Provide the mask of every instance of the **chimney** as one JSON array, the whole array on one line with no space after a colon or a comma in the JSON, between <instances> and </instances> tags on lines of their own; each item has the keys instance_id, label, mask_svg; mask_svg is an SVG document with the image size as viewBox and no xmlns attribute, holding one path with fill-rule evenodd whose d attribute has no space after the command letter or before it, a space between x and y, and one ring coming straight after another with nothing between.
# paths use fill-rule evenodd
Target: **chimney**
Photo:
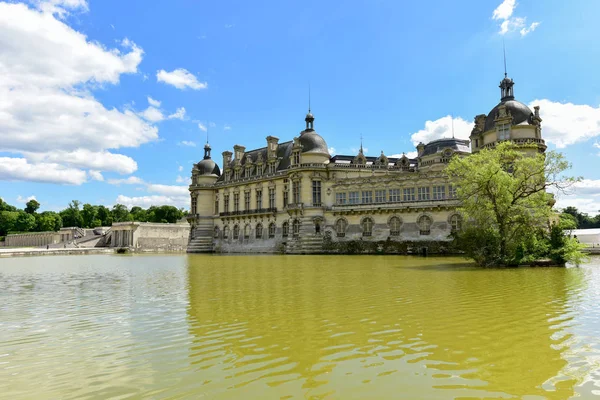
<instances>
[{"instance_id":1,"label":"chimney","mask_svg":"<svg viewBox=\"0 0 600 400\"><path fill-rule=\"evenodd\" d=\"M421 142L415 147L417 148L418 156L419 157L421 157L424 151L425 145Z\"/></svg>"},{"instance_id":2,"label":"chimney","mask_svg":"<svg viewBox=\"0 0 600 400\"><path fill-rule=\"evenodd\" d=\"M232 152L228 151L224 151L222 154L223 158L223 164L222 166L223 170L224 170L229 167L229 165L231 162Z\"/></svg>"},{"instance_id":3,"label":"chimney","mask_svg":"<svg viewBox=\"0 0 600 400\"><path fill-rule=\"evenodd\" d=\"M240 163L245 151L245 147L240 145L234 145L234 160L238 160Z\"/></svg>"},{"instance_id":4,"label":"chimney","mask_svg":"<svg viewBox=\"0 0 600 400\"><path fill-rule=\"evenodd\" d=\"M270 159L275 158L277 153L278 145L279 138L272 136L268 136L266 137L267 143L267 158Z\"/></svg>"}]
</instances>

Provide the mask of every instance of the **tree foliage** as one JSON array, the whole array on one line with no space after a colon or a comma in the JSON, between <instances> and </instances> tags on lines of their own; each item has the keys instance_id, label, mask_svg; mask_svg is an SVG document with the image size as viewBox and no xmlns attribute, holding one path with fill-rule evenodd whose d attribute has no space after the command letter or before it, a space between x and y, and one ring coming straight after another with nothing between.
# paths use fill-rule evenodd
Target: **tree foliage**
<instances>
[{"instance_id":1,"label":"tree foliage","mask_svg":"<svg viewBox=\"0 0 600 400\"><path fill-rule=\"evenodd\" d=\"M26 204L24 211L29 214L35 214L38 209L39 209L40 205L40 204L37 200L33 199L30 199Z\"/></svg>"},{"instance_id":2,"label":"tree foliage","mask_svg":"<svg viewBox=\"0 0 600 400\"><path fill-rule=\"evenodd\" d=\"M569 206L564 209L561 215L565 217L570 216L575 220L576 224L576 228L581 229L600 228L600 212L594 217L590 216L586 213L580 213L576 207Z\"/></svg>"},{"instance_id":3,"label":"tree foliage","mask_svg":"<svg viewBox=\"0 0 600 400\"><path fill-rule=\"evenodd\" d=\"M563 191L578 180L561 175L570 165L561 154L554 152L541 154L526 146L519 146L506 142L500 144L494 149L486 149L466 157L453 157L446 171L457 186L457 196L461 203L460 211L464 219L463 230L457 234L457 242L467 255L481 265L517 265L530 262L540 258L551 258L559 262L575 260L573 252L561 252L561 248L572 245L566 237L563 242L551 241L551 231L549 222L552 211L551 206L554 202L553 196L548 193L549 190ZM555 227L561 231L560 225Z\"/></svg>"}]
</instances>

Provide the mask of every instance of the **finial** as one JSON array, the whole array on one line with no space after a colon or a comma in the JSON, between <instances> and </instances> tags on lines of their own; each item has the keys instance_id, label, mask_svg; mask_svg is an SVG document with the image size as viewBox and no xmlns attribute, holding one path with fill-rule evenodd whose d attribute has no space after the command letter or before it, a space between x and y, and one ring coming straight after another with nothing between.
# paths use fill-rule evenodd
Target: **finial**
<instances>
[{"instance_id":1,"label":"finial","mask_svg":"<svg viewBox=\"0 0 600 400\"><path fill-rule=\"evenodd\" d=\"M503 47L504 65L504 71L505 79L507 76L506 57L505 46L505 42L503 37Z\"/></svg>"},{"instance_id":2,"label":"finial","mask_svg":"<svg viewBox=\"0 0 600 400\"><path fill-rule=\"evenodd\" d=\"M451 114L451 122L452 138L454 139L455 137L454 130L453 117Z\"/></svg>"},{"instance_id":3,"label":"finial","mask_svg":"<svg viewBox=\"0 0 600 400\"><path fill-rule=\"evenodd\" d=\"M361 133L360 138L360 154L363 154L363 137Z\"/></svg>"},{"instance_id":4,"label":"finial","mask_svg":"<svg viewBox=\"0 0 600 400\"><path fill-rule=\"evenodd\" d=\"M310 82L309 80L308 95L308 113L311 113L311 89Z\"/></svg>"}]
</instances>

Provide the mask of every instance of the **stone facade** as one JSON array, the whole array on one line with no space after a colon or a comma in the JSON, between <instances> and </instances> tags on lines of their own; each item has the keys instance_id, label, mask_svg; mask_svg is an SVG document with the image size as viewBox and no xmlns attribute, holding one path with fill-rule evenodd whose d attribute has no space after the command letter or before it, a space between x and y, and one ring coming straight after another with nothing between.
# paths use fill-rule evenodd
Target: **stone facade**
<instances>
[{"instance_id":1,"label":"stone facade","mask_svg":"<svg viewBox=\"0 0 600 400\"><path fill-rule=\"evenodd\" d=\"M35 247L44 246L71 241L80 235L81 229L74 227L61 228L58 232L34 232L18 234L10 234L6 236L5 243L5 247Z\"/></svg>"},{"instance_id":2,"label":"stone facade","mask_svg":"<svg viewBox=\"0 0 600 400\"><path fill-rule=\"evenodd\" d=\"M359 243L359 248L394 248L383 244L392 242L411 243L412 248L441 248L440 244L449 242L452 231L461 228L461 217L457 212L456 188L444 171L452 156L463 157L506 140L521 144L528 143L537 145L537 151L544 152L546 147L541 135L541 120L537 106L534 113L525 105L514 100L512 79L501 80L502 100L488 115L477 115L470 140L448 138L417 144L417 157L387 157L383 152L377 157L365 157L362 146L357 155L330 155L325 140L314 131L314 117L310 111L305 118L306 128L291 141L280 143L278 138L268 135L265 147L249 151L237 144L233 152L223 151L222 172L210 156L211 147L206 144L204 159L192 167L191 204L188 220L191 224L189 252L264 252L315 253L342 249L344 244ZM365 242L378 245L364 247Z\"/></svg>"},{"instance_id":3,"label":"stone facade","mask_svg":"<svg viewBox=\"0 0 600 400\"><path fill-rule=\"evenodd\" d=\"M190 232L190 226L185 223L177 223L173 224L163 223L125 222L113 223L111 231L110 247L130 247L142 251L186 251Z\"/></svg>"}]
</instances>

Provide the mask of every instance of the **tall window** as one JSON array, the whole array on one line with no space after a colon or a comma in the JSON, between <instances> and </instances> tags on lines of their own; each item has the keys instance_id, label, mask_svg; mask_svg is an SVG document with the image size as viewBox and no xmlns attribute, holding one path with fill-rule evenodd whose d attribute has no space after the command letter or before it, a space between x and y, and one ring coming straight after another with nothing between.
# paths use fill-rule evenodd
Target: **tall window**
<instances>
[{"instance_id":1,"label":"tall window","mask_svg":"<svg viewBox=\"0 0 600 400\"><path fill-rule=\"evenodd\" d=\"M456 214L453 214L450 219L451 231L453 232L457 232L461 230L462 226L462 219L460 215Z\"/></svg>"},{"instance_id":2,"label":"tall window","mask_svg":"<svg viewBox=\"0 0 600 400\"><path fill-rule=\"evenodd\" d=\"M241 171L240 169L236 169L234 172L234 179L238 180L240 179Z\"/></svg>"},{"instance_id":3,"label":"tall window","mask_svg":"<svg viewBox=\"0 0 600 400\"><path fill-rule=\"evenodd\" d=\"M284 237L288 237L289 231L289 224L288 222L284 222L282 225L282 236Z\"/></svg>"},{"instance_id":4,"label":"tall window","mask_svg":"<svg viewBox=\"0 0 600 400\"><path fill-rule=\"evenodd\" d=\"M454 185L449 185L448 188L448 197L451 199L453 199L457 197L457 192L456 194L457 187Z\"/></svg>"},{"instance_id":5,"label":"tall window","mask_svg":"<svg viewBox=\"0 0 600 400\"><path fill-rule=\"evenodd\" d=\"M390 235L393 236L399 236L401 223L400 218L396 217L392 217L389 221Z\"/></svg>"},{"instance_id":6,"label":"tall window","mask_svg":"<svg viewBox=\"0 0 600 400\"><path fill-rule=\"evenodd\" d=\"M270 174L274 174L276 171L276 166L275 162L269 162L268 167L268 173Z\"/></svg>"},{"instance_id":7,"label":"tall window","mask_svg":"<svg viewBox=\"0 0 600 400\"><path fill-rule=\"evenodd\" d=\"M244 228L244 238L248 239L250 236L251 228L250 224L246 224Z\"/></svg>"},{"instance_id":8,"label":"tall window","mask_svg":"<svg viewBox=\"0 0 600 400\"><path fill-rule=\"evenodd\" d=\"M214 205L214 214L219 214L219 201L220 200L216 199Z\"/></svg>"},{"instance_id":9,"label":"tall window","mask_svg":"<svg viewBox=\"0 0 600 400\"><path fill-rule=\"evenodd\" d=\"M260 223L256 225L255 231L255 235L256 239L261 239L263 235L263 227Z\"/></svg>"},{"instance_id":10,"label":"tall window","mask_svg":"<svg viewBox=\"0 0 600 400\"><path fill-rule=\"evenodd\" d=\"M432 221L430 217L425 215L422 215L418 220L417 222L420 230L420 235L430 235L430 230L432 225Z\"/></svg>"},{"instance_id":11,"label":"tall window","mask_svg":"<svg viewBox=\"0 0 600 400\"><path fill-rule=\"evenodd\" d=\"M292 182L292 200L294 204L299 204L300 202L300 183L299 181L296 181Z\"/></svg>"},{"instance_id":12,"label":"tall window","mask_svg":"<svg viewBox=\"0 0 600 400\"><path fill-rule=\"evenodd\" d=\"M276 207L275 198L275 188L269 188L269 208L274 208Z\"/></svg>"},{"instance_id":13,"label":"tall window","mask_svg":"<svg viewBox=\"0 0 600 400\"><path fill-rule=\"evenodd\" d=\"M349 204L358 204L359 202L359 192L357 191L352 191L354 192L349 192Z\"/></svg>"},{"instance_id":14,"label":"tall window","mask_svg":"<svg viewBox=\"0 0 600 400\"><path fill-rule=\"evenodd\" d=\"M269 238L273 238L275 237L276 227L275 223L270 223L269 225L268 232Z\"/></svg>"},{"instance_id":15,"label":"tall window","mask_svg":"<svg viewBox=\"0 0 600 400\"><path fill-rule=\"evenodd\" d=\"M256 189L256 194L255 192L256 198L256 208L258 209L262 209L262 189Z\"/></svg>"},{"instance_id":16,"label":"tall window","mask_svg":"<svg viewBox=\"0 0 600 400\"><path fill-rule=\"evenodd\" d=\"M400 202L401 200L400 193L400 189L390 189L389 192L389 201L392 202Z\"/></svg>"},{"instance_id":17,"label":"tall window","mask_svg":"<svg viewBox=\"0 0 600 400\"><path fill-rule=\"evenodd\" d=\"M196 214L197 212L197 198L196 196L192 196L191 199L191 212L192 214Z\"/></svg>"},{"instance_id":18,"label":"tall window","mask_svg":"<svg viewBox=\"0 0 600 400\"><path fill-rule=\"evenodd\" d=\"M371 191L362 191L362 203L365 204L369 204L373 202L373 196L372 198L373 192Z\"/></svg>"},{"instance_id":19,"label":"tall window","mask_svg":"<svg viewBox=\"0 0 600 400\"><path fill-rule=\"evenodd\" d=\"M364 218L361 224L362 228L362 235L365 236L372 236L372 231L374 223L372 219L370 218Z\"/></svg>"},{"instance_id":20,"label":"tall window","mask_svg":"<svg viewBox=\"0 0 600 400\"><path fill-rule=\"evenodd\" d=\"M227 195L224 195L224 210L225 212L229 212L229 194L225 194Z\"/></svg>"},{"instance_id":21,"label":"tall window","mask_svg":"<svg viewBox=\"0 0 600 400\"><path fill-rule=\"evenodd\" d=\"M443 200L447 197L446 196L445 186L433 186L433 200Z\"/></svg>"},{"instance_id":22,"label":"tall window","mask_svg":"<svg viewBox=\"0 0 600 400\"><path fill-rule=\"evenodd\" d=\"M498 141L502 140L506 140L510 139L510 124L498 124L497 127L497 133Z\"/></svg>"},{"instance_id":23,"label":"tall window","mask_svg":"<svg viewBox=\"0 0 600 400\"><path fill-rule=\"evenodd\" d=\"M283 193L283 207L286 207L288 205L289 201L289 192L286 190L284 190Z\"/></svg>"},{"instance_id":24,"label":"tall window","mask_svg":"<svg viewBox=\"0 0 600 400\"><path fill-rule=\"evenodd\" d=\"M375 202L378 203L384 203L386 199L386 190L384 189L382 190L375 190Z\"/></svg>"},{"instance_id":25,"label":"tall window","mask_svg":"<svg viewBox=\"0 0 600 400\"><path fill-rule=\"evenodd\" d=\"M246 167L245 172L245 177L247 178L251 177L252 173L252 166L248 166L250 167Z\"/></svg>"},{"instance_id":26,"label":"tall window","mask_svg":"<svg viewBox=\"0 0 600 400\"><path fill-rule=\"evenodd\" d=\"M248 191L247 190L244 194L244 206L246 211L250 210L250 192Z\"/></svg>"},{"instance_id":27,"label":"tall window","mask_svg":"<svg viewBox=\"0 0 600 400\"><path fill-rule=\"evenodd\" d=\"M418 200L422 201L426 200L430 200L430 188L428 187L419 187L418 190Z\"/></svg>"},{"instance_id":28,"label":"tall window","mask_svg":"<svg viewBox=\"0 0 600 400\"><path fill-rule=\"evenodd\" d=\"M300 227L300 222L298 219L294 219L293 222L293 234L294 236L298 236L299 235Z\"/></svg>"},{"instance_id":29,"label":"tall window","mask_svg":"<svg viewBox=\"0 0 600 400\"><path fill-rule=\"evenodd\" d=\"M293 164L295 165L299 165L300 163L300 153L301 152L297 151L293 153Z\"/></svg>"},{"instance_id":30,"label":"tall window","mask_svg":"<svg viewBox=\"0 0 600 400\"><path fill-rule=\"evenodd\" d=\"M346 220L341 218L336 221L335 226L337 237L344 237L346 232L347 224Z\"/></svg>"},{"instance_id":31,"label":"tall window","mask_svg":"<svg viewBox=\"0 0 600 400\"><path fill-rule=\"evenodd\" d=\"M233 197L234 205L234 212L238 212L239 210L239 197L240 197L239 193L234 193L234 199Z\"/></svg>"},{"instance_id":32,"label":"tall window","mask_svg":"<svg viewBox=\"0 0 600 400\"><path fill-rule=\"evenodd\" d=\"M343 193L336 193L336 204L341 205L346 204L347 200L347 197L345 192Z\"/></svg>"},{"instance_id":33,"label":"tall window","mask_svg":"<svg viewBox=\"0 0 600 400\"><path fill-rule=\"evenodd\" d=\"M240 231L239 225L235 224L233 230L233 239L235 240L239 239L239 229Z\"/></svg>"},{"instance_id":34,"label":"tall window","mask_svg":"<svg viewBox=\"0 0 600 400\"><path fill-rule=\"evenodd\" d=\"M415 188L404 188L403 191L403 195L404 201L415 201Z\"/></svg>"},{"instance_id":35,"label":"tall window","mask_svg":"<svg viewBox=\"0 0 600 400\"><path fill-rule=\"evenodd\" d=\"M320 206L321 204L321 181L312 181L312 202L313 206Z\"/></svg>"},{"instance_id":36,"label":"tall window","mask_svg":"<svg viewBox=\"0 0 600 400\"><path fill-rule=\"evenodd\" d=\"M229 234L229 226L226 225L223 229L223 238L226 239L228 238Z\"/></svg>"}]
</instances>

